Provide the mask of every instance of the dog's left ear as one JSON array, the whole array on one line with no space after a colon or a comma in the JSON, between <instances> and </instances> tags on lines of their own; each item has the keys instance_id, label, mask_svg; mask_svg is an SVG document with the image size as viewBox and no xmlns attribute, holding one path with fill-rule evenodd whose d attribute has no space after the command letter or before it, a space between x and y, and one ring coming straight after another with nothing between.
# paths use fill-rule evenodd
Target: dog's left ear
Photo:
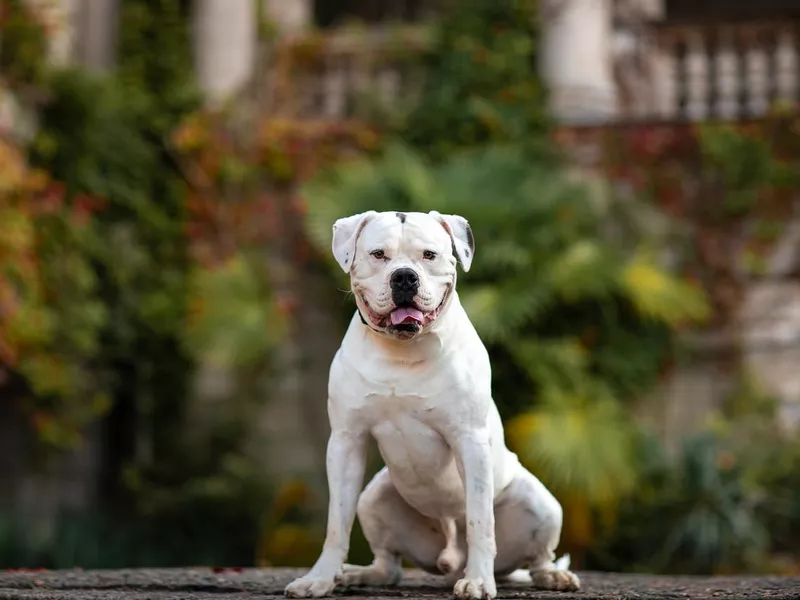
<instances>
[{"instance_id":1,"label":"dog's left ear","mask_svg":"<svg viewBox=\"0 0 800 600\"><path fill-rule=\"evenodd\" d=\"M465 272L469 271L474 255L475 246L473 234L468 222L465 218L458 215L443 215L436 211L430 211L429 215L438 220L449 234L453 243L454 250L457 257L461 263L462 267Z\"/></svg>"},{"instance_id":2,"label":"dog's left ear","mask_svg":"<svg viewBox=\"0 0 800 600\"><path fill-rule=\"evenodd\" d=\"M366 224L379 213L375 211L368 211L366 212L339 219L333 224L332 251L334 257L344 272L349 273L352 267L355 255L357 239Z\"/></svg>"}]
</instances>

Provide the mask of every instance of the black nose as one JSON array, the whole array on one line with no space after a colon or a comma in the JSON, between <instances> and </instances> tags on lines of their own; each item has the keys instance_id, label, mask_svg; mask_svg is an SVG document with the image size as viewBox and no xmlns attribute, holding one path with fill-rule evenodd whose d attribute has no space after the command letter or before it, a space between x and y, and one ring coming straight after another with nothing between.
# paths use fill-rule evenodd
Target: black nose
<instances>
[{"instance_id":1,"label":"black nose","mask_svg":"<svg viewBox=\"0 0 800 600\"><path fill-rule=\"evenodd\" d=\"M394 290L403 291L416 291L418 287L419 281L417 273L413 270L409 268L401 268L393 272L391 278L391 285Z\"/></svg>"}]
</instances>

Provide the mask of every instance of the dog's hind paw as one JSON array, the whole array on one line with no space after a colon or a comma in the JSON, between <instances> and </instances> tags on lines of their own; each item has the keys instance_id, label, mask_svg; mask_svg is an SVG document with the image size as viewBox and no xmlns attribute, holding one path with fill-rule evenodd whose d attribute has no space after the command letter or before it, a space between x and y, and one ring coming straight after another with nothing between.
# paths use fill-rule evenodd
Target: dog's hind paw
<instances>
[{"instance_id":1,"label":"dog's hind paw","mask_svg":"<svg viewBox=\"0 0 800 600\"><path fill-rule=\"evenodd\" d=\"M558 569L549 569L532 572L531 575L534 587L542 590L563 591L576 591L580 589L580 581L577 575L571 571Z\"/></svg>"}]
</instances>

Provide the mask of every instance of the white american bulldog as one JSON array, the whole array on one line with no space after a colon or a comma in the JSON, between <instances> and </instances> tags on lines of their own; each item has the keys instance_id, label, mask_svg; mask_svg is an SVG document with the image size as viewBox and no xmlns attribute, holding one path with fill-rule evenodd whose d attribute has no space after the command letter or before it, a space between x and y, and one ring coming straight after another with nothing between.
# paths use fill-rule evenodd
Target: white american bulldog
<instances>
[{"instance_id":1,"label":"white american bulldog","mask_svg":"<svg viewBox=\"0 0 800 600\"><path fill-rule=\"evenodd\" d=\"M453 592L456 598L496 598L496 579L531 582L537 589L578 590L579 578L568 570L568 556L553 563L562 525L562 508L557 500L505 445L502 422L491 394L491 373L488 353L460 303L456 290L456 256L468 272L475 247L471 230L463 216L371 211L337 220L333 227L333 255L349 277L358 308L330 368L328 409L331 429L327 452L327 471L330 496L326 539L320 556L309 573L286 586L285 595L300 598L329 596L337 585L393 585L402 577L401 560L406 557L425 571L457 578ZM370 566L344 565L356 513L375 558ZM365 468L366 445L370 434L375 437L386 465L361 492Z\"/></svg>"}]
</instances>

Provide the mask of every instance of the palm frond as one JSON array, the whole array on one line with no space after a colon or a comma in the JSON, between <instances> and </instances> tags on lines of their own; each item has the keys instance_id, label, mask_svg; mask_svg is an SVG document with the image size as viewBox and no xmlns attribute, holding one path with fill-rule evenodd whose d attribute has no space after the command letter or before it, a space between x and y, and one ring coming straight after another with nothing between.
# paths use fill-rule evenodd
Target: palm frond
<instances>
[{"instance_id":1,"label":"palm frond","mask_svg":"<svg viewBox=\"0 0 800 600\"><path fill-rule=\"evenodd\" d=\"M703 321L709 315L709 308L704 295L700 290L671 276L657 265L650 254L644 251L637 251L620 273L619 282L636 308L642 316L674 326L687 321Z\"/></svg>"},{"instance_id":2,"label":"palm frond","mask_svg":"<svg viewBox=\"0 0 800 600\"><path fill-rule=\"evenodd\" d=\"M634 489L636 482L636 469L634 459L632 426L617 403L607 397L591 398L561 394L550 398L542 407L513 419L507 429L510 444L515 448L524 462L557 494L561 492L582 495L590 504L603 505L615 502Z\"/></svg>"}]
</instances>

